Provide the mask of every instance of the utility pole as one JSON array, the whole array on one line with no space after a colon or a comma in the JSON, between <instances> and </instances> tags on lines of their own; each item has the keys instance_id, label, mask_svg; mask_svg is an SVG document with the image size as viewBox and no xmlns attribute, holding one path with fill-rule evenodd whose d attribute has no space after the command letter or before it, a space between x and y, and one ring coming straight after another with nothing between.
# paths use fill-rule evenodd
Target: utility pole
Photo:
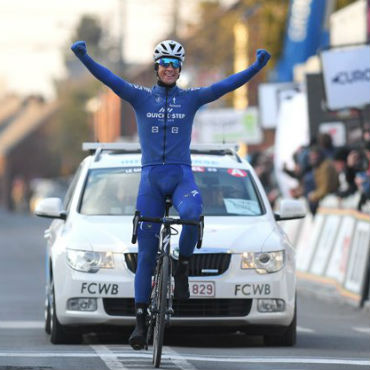
<instances>
[{"instance_id":1,"label":"utility pole","mask_svg":"<svg viewBox=\"0 0 370 370\"><path fill-rule=\"evenodd\" d=\"M181 0L173 0L172 17L172 28L171 32L172 36L173 39L177 39L178 33L179 12L180 1Z\"/></svg>"},{"instance_id":2,"label":"utility pole","mask_svg":"<svg viewBox=\"0 0 370 370\"><path fill-rule=\"evenodd\" d=\"M118 14L119 18L118 22L119 28L119 69L120 73L122 73L124 68L125 62L125 54L124 56L125 42L126 18L127 11L126 7L127 7L126 0L118 0L119 2L119 9Z\"/></svg>"},{"instance_id":3,"label":"utility pole","mask_svg":"<svg viewBox=\"0 0 370 370\"><path fill-rule=\"evenodd\" d=\"M243 70L247 68L249 62L248 55L248 44L249 32L248 27L243 20L239 20L239 21L235 23L233 28L234 38L234 72L236 73ZM244 84L233 92L233 105L235 109L245 109L248 105L248 91L247 84Z\"/></svg>"}]
</instances>

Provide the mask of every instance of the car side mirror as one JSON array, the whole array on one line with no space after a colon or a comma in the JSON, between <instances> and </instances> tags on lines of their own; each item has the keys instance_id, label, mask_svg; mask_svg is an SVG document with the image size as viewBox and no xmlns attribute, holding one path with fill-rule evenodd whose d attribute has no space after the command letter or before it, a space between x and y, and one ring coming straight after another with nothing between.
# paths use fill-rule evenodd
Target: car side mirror
<instances>
[{"instance_id":1,"label":"car side mirror","mask_svg":"<svg viewBox=\"0 0 370 370\"><path fill-rule=\"evenodd\" d=\"M290 220L304 218L306 214L306 207L304 201L300 200L290 199L283 199L280 201L280 205L278 208L277 212L274 213L275 220L278 221Z\"/></svg>"},{"instance_id":2,"label":"car side mirror","mask_svg":"<svg viewBox=\"0 0 370 370\"><path fill-rule=\"evenodd\" d=\"M66 212L63 208L62 200L59 198L47 198L40 200L37 204L34 212L37 216L41 217L50 218L61 219L65 220L66 218Z\"/></svg>"}]
</instances>

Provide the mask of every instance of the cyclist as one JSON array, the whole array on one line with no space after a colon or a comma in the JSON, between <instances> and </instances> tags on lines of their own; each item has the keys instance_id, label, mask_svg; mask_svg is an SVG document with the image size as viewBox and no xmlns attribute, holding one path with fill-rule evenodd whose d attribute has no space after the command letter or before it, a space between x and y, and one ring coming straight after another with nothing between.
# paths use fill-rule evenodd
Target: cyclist
<instances>
[{"instance_id":1,"label":"cyclist","mask_svg":"<svg viewBox=\"0 0 370 370\"><path fill-rule=\"evenodd\" d=\"M150 89L127 82L96 62L88 55L85 41L77 41L70 47L74 53L94 76L114 91L117 95L131 104L135 110L142 155L142 167L141 178L136 205L142 216L149 217L162 217L165 209L165 195L171 195L174 206L182 219L198 220L202 212L202 198L191 171L190 144L193 119L196 112L202 105L213 101L243 85L264 67L270 58L269 53L262 49L257 50L256 60L249 68L226 78L208 87L182 90L176 85L185 57L185 50L181 44L172 40L161 41L155 48L153 57L157 80L156 85ZM138 232L138 261L135 279L135 300L136 326L128 341L135 350L144 348L146 337L146 315L151 289L151 278L155 263L158 244L159 225L152 223L141 223ZM189 298L188 272L189 260L197 243L198 231L196 226L183 226L179 243L179 259L174 276L175 281L174 298L184 300Z\"/></svg>"}]
</instances>

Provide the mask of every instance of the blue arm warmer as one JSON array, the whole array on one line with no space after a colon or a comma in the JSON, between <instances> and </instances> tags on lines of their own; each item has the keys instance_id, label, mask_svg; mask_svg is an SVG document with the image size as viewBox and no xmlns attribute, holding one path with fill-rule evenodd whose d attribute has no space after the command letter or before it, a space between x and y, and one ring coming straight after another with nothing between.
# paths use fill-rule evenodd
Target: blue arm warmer
<instances>
[{"instance_id":1,"label":"blue arm warmer","mask_svg":"<svg viewBox=\"0 0 370 370\"><path fill-rule=\"evenodd\" d=\"M79 56L79 58L86 67L95 77L106 85L114 91L118 95L123 99L132 102L135 94L137 90L129 83L123 79L114 74L110 70L96 62L86 53L82 56Z\"/></svg>"},{"instance_id":2,"label":"blue arm warmer","mask_svg":"<svg viewBox=\"0 0 370 370\"><path fill-rule=\"evenodd\" d=\"M201 105L208 103L215 100L219 98L225 94L236 89L241 86L247 82L264 67L257 64L259 63L255 62L248 68L242 71L235 74L231 75L224 79L207 87L199 89L199 96Z\"/></svg>"}]
</instances>

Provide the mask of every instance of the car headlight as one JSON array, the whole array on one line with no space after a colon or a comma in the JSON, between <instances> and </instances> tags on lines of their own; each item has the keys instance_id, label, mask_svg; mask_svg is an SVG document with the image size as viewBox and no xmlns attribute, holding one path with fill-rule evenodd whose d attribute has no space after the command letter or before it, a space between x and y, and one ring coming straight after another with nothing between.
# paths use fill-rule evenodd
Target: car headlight
<instances>
[{"instance_id":1,"label":"car headlight","mask_svg":"<svg viewBox=\"0 0 370 370\"><path fill-rule=\"evenodd\" d=\"M255 269L258 273L262 274L276 272L280 270L284 265L284 251L278 251L274 252L245 252L242 254L241 269Z\"/></svg>"},{"instance_id":2,"label":"car headlight","mask_svg":"<svg viewBox=\"0 0 370 370\"><path fill-rule=\"evenodd\" d=\"M96 273L100 268L110 269L114 268L113 256L112 252L101 252L87 251L79 250L67 249L67 261L70 267L78 271L93 273Z\"/></svg>"}]
</instances>

